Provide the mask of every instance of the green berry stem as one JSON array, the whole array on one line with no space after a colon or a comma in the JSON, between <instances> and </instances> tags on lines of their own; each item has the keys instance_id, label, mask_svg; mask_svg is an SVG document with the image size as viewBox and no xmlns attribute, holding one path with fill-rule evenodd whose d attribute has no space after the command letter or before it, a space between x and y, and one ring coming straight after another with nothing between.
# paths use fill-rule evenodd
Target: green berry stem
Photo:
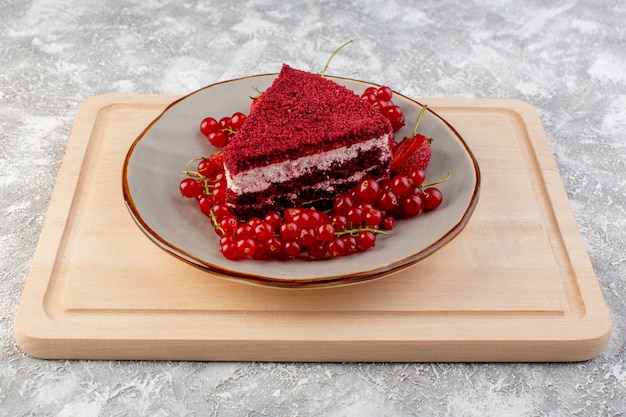
<instances>
[{"instance_id":1,"label":"green berry stem","mask_svg":"<svg viewBox=\"0 0 626 417\"><path fill-rule=\"evenodd\" d=\"M387 236L391 234L386 231L369 227L359 227L361 228L344 229L343 231L335 232L335 236L338 237L346 235L356 236L359 233L365 231L369 231L375 234L381 234Z\"/></svg>"},{"instance_id":2,"label":"green berry stem","mask_svg":"<svg viewBox=\"0 0 626 417\"><path fill-rule=\"evenodd\" d=\"M183 174L191 177L195 177L202 181L203 183L203 192L206 196L211 194L211 190L210 190L213 186L214 181L197 171L183 170L185 171L182 171Z\"/></svg>"},{"instance_id":3,"label":"green berry stem","mask_svg":"<svg viewBox=\"0 0 626 417\"><path fill-rule=\"evenodd\" d=\"M203 180L207 178L199 172L197 171L183 170L185 171L181 171L182 173L183 174L189 176L196 177Z\"/></svg>"},{"instance_id":4,"label":"green berry stem","mask_svg":"<svg viewBox=\"0 0 626 417\"><path fill-rule=\"evenodd\" d=\"M446 176L443 178L434 182L420 185L420 189L424 190L426 188L436 185L440 184L447 181L451 176L451 175L450 171L448 171Z\"/></svg>"},{"instance_id":5,"label":"green berry stem","mask_svg":"<svg viewBox=\"0 0 626 417\"><path fill-rule=\"evenodd\" d=\"M249 96L249 98L253 100L258 98L259 97L263 94L263 90L262 92L258 87L254 86L253 85L253 90L258 94L255 96Z\"/></svg>"},{"instance_id":6,"label":"green berry stem","mask_svg":"<svg viewBox=\"0 0 626 417\"><path fill-rule=\"evenodd\" d=\"M427 105L423 105L421 109L415 124L412 132L412 136L415 136L417 132L417 130L423 116L427 109Z\"/></svg>"},{"instance_id":7,"label":"green berry stem","mask_svg":"<svg viewBox=\"0 0 626 417\"><path fill-rule=\"evenodd\" d=\"M187 162L186 166L189 166L196 163L197 161L201 161L207 158L204 157L200 157L192 159Z\"/></svg>"},{"instance_id":8,"label":"green berry stem","mask_svg":"<svg viewBox=\"0 0 626 417\"><path fill-rule=\"evenodd\" d=\"M319 75L324 78L325 74L325 73L328 68L331 61L338 52L345 47L351 43L352 43L352 39L343 44L332 53L323 69L320 73Z\"/></svg>"},{"instance_id":9,"label":"green berry stem","mask_svg":"<svg viewBox=\"0 0 626 417\"><path fill-rule=\"evenodd\" d=\"M213 210L211 209L208 216L210 217L213 227L221 232L221 235L224 235L225 233L224 229L221 226L218 221L218 219Z\"/></svg>"},{"instance_id":10,"label":"green berry stem","mask_svg":"<svg viewBox=\"0 0 626 417\"><path fill-rule=\"evenodd\" d=\"M229 135L233 135L237 132L232 127L228 127L220 130L225 134Z\"/></svg>"}]
</instances>

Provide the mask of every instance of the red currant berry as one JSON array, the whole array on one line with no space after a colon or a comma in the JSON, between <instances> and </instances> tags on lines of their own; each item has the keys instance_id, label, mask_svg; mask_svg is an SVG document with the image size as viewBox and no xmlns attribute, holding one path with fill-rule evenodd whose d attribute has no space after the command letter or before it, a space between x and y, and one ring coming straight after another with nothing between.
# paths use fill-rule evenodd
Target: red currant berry
<instances>
[{"instance_id":1,"label":"red currant berry","mask_svg":"<svg viewBox=\"0 0 626 417\"><path fill-rule=\"evenodd\" d=\"M194 197L199 198L205 194L205 184L204 180L201 179L197 180L198 192L198 194Z\"/></svg>"},{"instance_id":2,"label":"red currant berry","mask_svg":"<svg viewBox=\"0 0 626 417\"><path fill-rule=\"evenodd\" d=\"M415 194L409 194L401 197L400 204L402 211L406 214L410 216L418 214L422 210L423 204L422 198Z\"/></svg>"},{"instance_id":3,"label":"red currant berry","mask_svg":"<svg viewBox=\"0 0 626 417\"><path fill-rule=\"evenodd\" d=\"M363 218L365 224L370 227L375 227L379 225L382 221L383 217L383 215L381 211L375 208L371 208L364 213Z\"/></svg>"},{"instance_id":4,"label":"red currant berry","mask_svg":"<svg viewBox=\"0 0 626 417\"><path fill-rule=\"evenodd\" d=\"M272 226L274 230L278 230L282 221L282 217L279 212L275 211L270 211L264 215L264 220L267 222L272 225Z\"/></svg>"},{"instance_id":5,"label":"red currant berry","mask_svg":"<svg viewBox=\"0 0 626 417\"><path fill-rule=\"evenodd\" d=\"M265 250L268 255L276 255L280 253L282 251L284 243L282 239L279 237L274 236L269 239L265 242Z\"/></svg>"},{"instance_id":6,"label":"red currant berry","mask_svg":"<svg viewBox=\"0 0 626 417\"><path fill-rule=\"evenodd\" d=\"M385 112L385 116L391 121L400 121L404 122L404 117L402 109L399 106L395 105L391 105L391 106L387 108Z\"/></svg>"},{"instance_id":7,"label":"red currant berry","mask_svg":"<svg viewBox=\"0 0 626 417\"><path fill-rule=\"evenodd\" d=\"M409 193L412 189L411 183L409 181L407 176L403 175L396 175L391 179L390 186L390 190L397 196L401 196Z\"/></svg>"},{"instance_id":8,"label":"red currant berry","mask_svg":"<svg viewBox=\"0 0 626 417\"><path fill-rule=\"evenodd\" d=\"M202 195L198 200L199 206L202 213L208 216L211 214L211 210L214 204L214 199L212 195Z\"/></svg>"},{"instance_id":9,"label":"red currant berry","mask_svg":"<svg viewBox=\"0 0 626 417\"><path fill-rule=\"evenodd\" d=\"M219 238L226 236L225 232L224 231L220 226L219 228L219 224L213 223L212 222L214 232L219 236L221 237Z\"/></svg>"},{"instance_id":10,"label":"red currant berry","mask_svg":"<svg viewBox=\"0 0 626 417\"><path fill-rule=\"evenodd\" d=\"M287 241L293 241L300 235L300 229L295 222L288 221L280 225L279 231L280 235Z\"/></svg>"},{"instance_id":11,"label":"red currant berry","mask_svg":"<svg viewBox=\"0 0 626 417\"><path fill-rule=\"evenodd\" d=\"M236 233L239 227L239 222L238 217L232 214L228 214L220 218L221 219L217 222L222 229L226 235L232 235Z\"/></svg>"},{"instance_id":12,"label":"red currant berry","mask_svg":"<svg viewBox=\"0 0 626 417\"><path fill-rule=\"evenodd\" d=\"M342 194L334 198L332 209L332 212L338 214L346 214L353 206L354 208L355 203L354 199L347 194Z\"/></svg>"},{"instance_id":13,"label":"red currant berry","mask_svg":"<svg viewBox=\"0 0 626 417\"><path fill-rule=\"evenodd\" d=\"M404 119L400 120L396 120L390 121L393 131L396 132L402 128L405 124Z\"/></svg>"},{"instance_id":14,"label":"red currant berry","mask_svg":"<svg viewBox=\"0 0 626 417\"><path fill-rule=\"evenodd\" d=\"M322 259L326 256L327 250L327 246L326 242L316 241L311 245L307 247L307 254L310 259L314 260L318 260Z\"/></svg>"},{"instance_id":15,"label":"red currant berry","mask_svg":"<svg viewBox=\"0 0 626 417\"><path fill-rule=\"evenodd\" d=\"M376 234L370 231L362 231L358 233L356 238L357 244L360 249L365 250L369 249L375 246Z\"/></svg>"},{"instance_id":16,"label":"red currant berry","mask_svg":"<svg viewBox=\"0 0 626 417\"><path fill-rule=\"evenodd\" d=\"M336 231L340 231L340 232L345 230L349 227L349 223L345 215L339 214L335 214L331 216L330 222L333 227Z\"/></svg>"},{"instance_id":17,"label":"red currant berry","mask_svg":"<svg viewBox=\"0 0 626 417\"><path fill-rule=\"evenodd\" d=\"M392 105L384 109L384 114L390 122L393 128L393 131L396 132L402 128L405 124L405 120L402 109L398 105Z\"/></svg>"},{"instance_id":18,"label":"red currant berry","mask_svg":"<svg viewBox=\"0 0 626 417\"><path fill-rule=\"evenodd\" d=\"M377 87L371 86L369 87L368 87L364 90L363 94L376 94L377 90L378 90Z\"/></svg>"},{"instance_id":19,"label":"red currant berry","mask_svg":"<svg viewBox=\"0 0 626 417\"><path fill-rule=\"evenodd\" d=\"M334 239L335 228L329 223L325 223L327 224L319 225L317 228L315 232L316 238L321 241L327 242L333 239Z\"/></svg>"},{"instance_id":20,"label":"red currant berry","mask_svg":"<svg viewBox=\"0 0 626 417\"><path fill-rule=\"evenodd\" d=\"M261 221L254 229L255 237L258 240L263 242L267 241L273 237L274 231L273 227L270 223L265 221Z\"/></svg>"},{"instance_id":21,"label":"red currant berry","mask_svg":"<svg viewBox=\"0 0 626 417\"><path fill-rule=\"evenodd\" d=\"M356 187L356 195L359 201L366 203L370 203L376 200L380 193L380 187L379 183L375 180L370 178L362 178L358 183Z\"/></svg>"},{"instance_id":22,"label":"red currant berry","mask_svg":"<svg viewBox=\"0 0 626 417\"><path fill-rule=\"evenodd\" d=\"M423 200L425 197L423 190L419 187L419 186L414 188L413 189L412 194L413 194L420 196Z\"/></svg>"},{"instance_id":23,"label":"red currant berry","mask_svg":"<svg viewBox=\"0 0 626 417\"><path fill-rule=\"evenodd\" d=\"M219 218L221 217L232 213L229 207L226 205L222 203L216 203L212 208L213 215Z\"/></svg>"},{"instance_id":24,"label":"red currant berry","mask_svg":"<svg viewBox=\"0 0 626 417\"><path fill-rule=\"evenodd\" d=\"M369 93L365 92L367 93L362 94L361 98L366 102L373 105L377 103L377 101L375 93Z\"/></svg>"},{"instance_id":25,"label":"red currant berry","mask_svg":"<svg viewBox=\"0 0 626 417\"><path fill-rule=\"evenodd\" d=\"M237 259L239 254L237 245L238 244L234 241L230 242L227 242L222 245L221 246L221 250L224 257L231 260Z\"/></svg>"},{"instance_id":26,"label":"red currant berry","mask_svg":"<svg viewBox=\"0 0 626 417\"><path fill-rule=\"evenodd\" d=\"M237 228L235 232L235 234L239 239L248 238L253 238L254 236L254 231L253 227L246 223L242 224L240 224Z\"/></svg>"},{"instance_id":27,"label":"red currant berry","mask_svg":"<svg viewBox=\"0 0 626 417\"><path fill-rule=\"evenodd\" d=\"M372 204L368 203L361 203L357 205L357 209L358 207L362 212L363 216L368 211L373 209L374 208Z\"/></svg>"},{"instance_id":28,"label":"red currant berry","mask_svg":"<svg viewBox=\"0 0 626 417\"><path fill-rule=\"evenodd\" d=\"M413 187L417 187L421 185L424 181L426 177L425 172L422 170L418 169L414 169L409 172L408 178Z\"/></svg>"},{"instance_id":29,"label":"red currant berry","mask_svg":"<svg viewBox=\"0 0 626 417\"><path fill-rule=\"evenodd\" d=\"M393 103L390 101L379 100L375 103L375 107L377 107L381 113L381 114L386 115L387 110L393 106Z\"/></svg>"},{"instance_id":30,"label":"red currant berry","mask_svg":"<svg viewBox=\"0 0 626 417\"><path fill-rule=\"evenodd\" d=\"M306 227L301 229L300 228L300 233L296 240L299 243L304 247L307 247L313 244L316 240L315 231L311 228Z\"/></svg>"},{"instance_id":31,"label":"red currant berry","mask_svg":"<svg viewBox=\"0 0 626 417\"><path fill-rule=\"evenodd\" d=\"M298 207L289 207L284 210L283 216L285 221L293 221L293 218L300 213L306 209Z\"/></svg>"},{"instance_id":32,"label":"red currant berry","mask_svg":"<svg viewBox=\"0 0 626 417\"><path fill-rule=\"evenodd\" d=\"M256 248L254 252L252 253L251 258L257 260L261 260L266 259L267 255L266 249L264 244L265 243L256 241L255 244L256 244Z\"/></svg>"},{"instance_id":33,"label":"red currant berry","mask_svg":"<svg viewBox=\"0 0 626 417\"><path fill-rule=\"evenodd\" d=\"M355 237L347 235L341 237L345 245L343 255L351 255L357 252L358 250L358 245Z\"/></svg>"},{"instance_id":34,"label":"red currant berry","mask_svg":"<svg viewBox=\"0 0 626 417\"><path fill-rule=\"evenodd\" d=\"M219 124L217 120L211 117L206 117L208 118L203 119L200 125L200 130L203 135L206 136L213 132L219 131Z\"/></svg>"},{"instance_id":35,"label":"red currant berry","mask_svg":"<svg viewBox=\"0 0 626 417\"><path fill-rule=\"evenodd\" d=\"M397 197L391 190L384 190L381 194L377 200L377 205L383 210L387 211L395 209L399 204Z\"/></svg>"},{"instance_id":36,"label":"red currant berry","mask_svg":"<svg viewBox=\"0 0 626 417\"><path fill-rule=\"evenodd\" d=\"M210 132L207 136L208 139L211 144L216 147L220 148L224 146L228 143L228 136L224 133L221 131L217 131L213 132Z\"/></svg>"},{"instance_id":37,"label":"red currant berry","mask_svg":"<svg viewBox=\"0 0 626 417\"><path fill-rule=\"evenodd\" d=\"M236 242L237 250L239 255L245 257L253 255L257 249L257 242L253 239L249 237L243 238L238 238Z\"/></svg>"},{"instance_id":38,"label":"red currant berry","mask_svg":"<svg viewBox=\"0 0 626 417\"><path fill-rule=\"evenodd\" d=\"M288 257L293 258L298 256L302 250L301 246L298 242L294 241L288 241L284 242L282 253Z\"/></svg>"},{"instance_id":39,"label":"red currant berry","mask_svg":"<svg viewBox=\"0 0 626 417\"><path fill-rule=\"evenodd\" d=\"M382 86L378 88L376 92L376 96L378 101L389 101L391 100L393 95L393 91L388 87L386 86Z\"/></svg>"},{"instance_id":40,"label":"red currant berry","mask_svg":"<svg viewBox=\"0 0 626 417\"><path fill-rule=\"evenodd\" d=\"M330 217L325 213L318 210L312 209L309 212L309 213L311 217L311 227L315 227L326 224L330 222Z\"/></svg>"},{"instance_id":41,"label":"red currant berry","mask_svg":"<svg viewBox=\"0 0 626 417\"><path fill-rule=\"evenodd\" d=\"M203 159L198 163L197 170L198 172L205 177L212 177L217 171L220 167L216 165L212 159Z\"/></svg>"},{"instance_id":42,"label":"red currant berry","mask_svg":"<svg viewBox=\"0 0 626 417\"><path fill-rule=\"evenodd\" d=\"M263 220L258 217L250 217L246 223L250 225L253 229L254 228L262 222Z\"/></svg>"},{"instance_id":43,"label":"red currant berry","mask_svg":"<svg viewBox=\"0 0 626 417\"><path fill-rule=\"evenodd\" d=\"M388 216L383 219L382 225L383 229L388 230L393 230L395 227L396 222L394 218Z\"/></svg>"},{"instance_id":44,"label":"red currant berry","mask_svg":"<svg viewBox=\"0 0 626 417\"><path fill-rule=\"evenodd\" d=\"M192 178L184 178L180 183L179 188L182 196L189 198L193 198L197 197L202 194L202 186L198 182L198 181Z\"/></svg>"},{"instance_id":45,"label":"red currant berry","mask_svg":"<svg viewBox=\"0 0 626 417\"><path fill-rule=\"evenodd\" d=\"M230 127L235 131L239 130L245 121L247 117L246 115L240 112L236 112L231 116L230 123Z\"/></svg>"},{"instance_id":46,"label":"red currant berry","mask_svg":"<svg viewBox=\"0 0 626 417\"><path fill-rule=\"evenodd\" d=\"M294 214L291 220L292 221L298 225L298 227L303 228L308 228L313 226L313 220L308 210L302 210L298 213Z\"/></svg>"},{"instance_id":47,"label":"red currant berry","mask_svg":"<svg viewBox=\"0 0 626 417\"><path fill-rule=\"evenodd\" d=\"M227 117L222 117L219 121L219 126L222 131L231 129L231 117L225 116Z\"/></svg>"},{"instance_id":48,"label":"red currant berry","mask_svg":"<svg viewBox=\"0 0 626 417\"><path fill-rule=\"evenodd\" d=\"M434 187L429 187L424 190L425 199L424 200L424 208L428 210L433 210L437 208L441 205L443 197L439 189Z\"/></svg>"},{"instance_id":49,"label":"red currant berry","mask_svg":"<svg viewBox=\"0 0 626 417\"><path fill-rule=\"evenodd\" d=\"M344 240L340 237L336 237L329 242L328 241L327 250L328 254L332 257L336 257L341 256L344 254L346 245Z\"/></svg>"},{"instance_id":50,"label":"red currant berry","mask_svg":"<svg viewBox=\"0 0 626 417\"><path fill-rule=\"evenodd\" d=\"M361 208L357 207L353 207L346 213L346 217L348 221L348 223L354 227L358 226L359 225L363 222L363 211Z\"/></svg>"},{"instance_id":51,"label":"red currant berry","mask_svg":"<svg viewBox=\"0 0 626 417\"><path fill-rule=\"evenodd\" d=\"M226 195L226 188L224 187L215 187L212 194L215 202L219 202L223 203L225 201Z\"/></svg>"}]
</instances>

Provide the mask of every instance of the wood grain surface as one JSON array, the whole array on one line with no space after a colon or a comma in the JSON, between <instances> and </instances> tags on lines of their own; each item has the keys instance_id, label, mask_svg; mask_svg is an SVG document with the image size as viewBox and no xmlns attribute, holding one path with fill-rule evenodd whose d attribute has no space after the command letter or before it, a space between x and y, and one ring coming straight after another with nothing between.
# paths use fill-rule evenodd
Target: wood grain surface
<instances>
[{"instance_id":1,"label":"wood grain surface","mask_svg":"<svg viewBox=\"0 0 626 417\"><path fill-rule=\"evenodd\" d=\"M130 145L142 131L176 96L106 95L89 98L80 107L17 314L15 330L19 346L30 356L54 359L123 359L233 361L581 361L597 356L607 346L611 330L610 318L573 215L537 112L525 102L496 99L420 99L455 127L476 155L482 174L481 196L474 215L463 232L439 252L405 271L374 281L345 287L296 290L259 287L225 280L180 262L153 244L135 225L124 204L121 188L122 163Z\"/></svg>"}]
</instances>

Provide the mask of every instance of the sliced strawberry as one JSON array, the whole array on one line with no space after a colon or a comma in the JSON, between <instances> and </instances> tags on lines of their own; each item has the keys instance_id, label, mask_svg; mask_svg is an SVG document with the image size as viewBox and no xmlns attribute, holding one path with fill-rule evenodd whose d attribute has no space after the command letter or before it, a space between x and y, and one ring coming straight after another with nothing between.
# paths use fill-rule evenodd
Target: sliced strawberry
<instances>
[{"instance_id":1,"label":"sliced strawberry","mask_svg":"<svg viewBox=\"0 0 626 417\"><path fill-rule=\"evenodd\" d=\"M391 165L391 169L394 174L399 174L408 175L412 169L416 169L425 170L429 164L432 154L431 142L432 140L421 134L416 134L414 137L404 139L393 149L393 159Z\"/></svg>"}]
</instances>

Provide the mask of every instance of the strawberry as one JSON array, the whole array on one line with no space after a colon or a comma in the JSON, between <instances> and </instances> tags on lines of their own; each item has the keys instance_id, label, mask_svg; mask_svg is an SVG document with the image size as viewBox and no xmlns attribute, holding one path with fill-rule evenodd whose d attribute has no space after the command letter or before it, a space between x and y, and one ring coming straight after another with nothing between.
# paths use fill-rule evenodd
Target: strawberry
<instances>
[{"instance_id":1,"label":"strawberry","mask_svg":"<svg viewBox=\"0 0 626 417\"><path fill-rule=\"evenodd\" d=\"M432 154L432 150L431 146L432 138L428 138L421 134L417 134L412 137L406 137L393 148L393 159L391 165L391 169L394 174L399 174L408 175L414 169L425 170L429 164Z\"/></svg>"},{"instance_id":2,"label":"strawberry","mask_svg":"<svg viewBox=\"0 0 626 417\"><path fill-rule=\"evenodd\" d=\"M250 113L256 105L263 99L263 92L258 89L257 87L253 87L253 88L257 93L257 95L255 96L251 96L250 99L252 99L251 105L250 106Z\"/></svg>"},{"instance_id":3,"label":"strawberry","mask_svg":"<svg viewBox=\"0 0 626 417\"><path fill-rule=\"evenodd\" d=\"M428 106L423 106L419 114L411 136L405 138L393 148L393 157L391 165L391 171L395 174L401 174L408 175L413 169L425 170L429 163L432 155L431 143L433 139L420 134L416 133L421 119Z\"/></svg>"}]
</instances>

